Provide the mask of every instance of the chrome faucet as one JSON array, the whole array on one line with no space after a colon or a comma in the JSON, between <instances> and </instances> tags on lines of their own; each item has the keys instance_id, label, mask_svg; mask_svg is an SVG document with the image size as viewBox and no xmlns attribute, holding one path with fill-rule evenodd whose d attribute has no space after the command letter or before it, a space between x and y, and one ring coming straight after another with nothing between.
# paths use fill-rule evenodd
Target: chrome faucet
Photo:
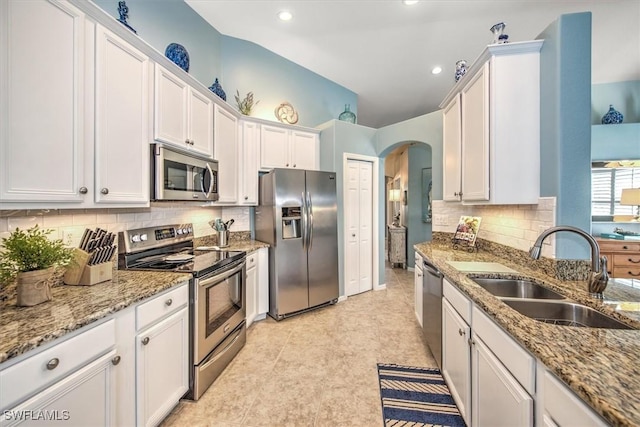
<instances>
[{"instance_id":1,"label":"chrome faucet","mask_svg":"<svg viewBox=\"0 0 640 427\"><path fill-rule=\"evenodd\" d=\"M541 233L532 247L529 252L532 259L539 259L540 257L542 244L545 238L554 233L561 231L566 231L575 233L585 238L591 247L592 272L589 278L588 287L591 296L599 299L603 299L603 292L607 285L609 277L607 271L607 258L604 256L600 257L600 251L598 243L591 235L580 229L572 226L556 226L548 229Z\"/></svg>"}]
</instances>

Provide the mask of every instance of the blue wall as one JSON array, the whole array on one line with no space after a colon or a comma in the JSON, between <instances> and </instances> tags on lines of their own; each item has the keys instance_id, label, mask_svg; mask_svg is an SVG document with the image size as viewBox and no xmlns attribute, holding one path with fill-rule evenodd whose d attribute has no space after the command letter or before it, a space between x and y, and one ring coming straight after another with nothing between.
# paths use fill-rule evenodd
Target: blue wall
<instances>
[{"instance_id":1,"label":"blue wall","mask_svg":"<svg viewBox=\"0 0 640 427\"><path fill-rule=\"evenodd\" d=\"M432 168L431 146L424 144L410 145L408 157L408 194L407 217L407 265L413 268L415 263L413 246L418 243L431 240L432 236L432 228L431 223L424 223L422 217L422 198L424 190L422 186L422 168ZM437 159L439 163L442 160Z\"/></svg>"},{"instance_id":2,"label":"blue wall","mask_svg":"<svg viewBox=\"0 0 640 427\"><path fill-rule=\"evenodd\" d=\"M541 53L541 197L557 196L556 224L561 225L571 225L589 231L591 223L590 203L591 195L590 179L591 175L591 12L563 15L547 27L537 38L545 40ZM583 238L567 233L556 234L556 258L582 258L588 256L589 248Z\"/></svg>"},{"instance_id":3,"label":"blue wall","mask_svg":"<svg viewBox=\"0 0 640 427\"><path fill-rule=\"evenodd\" d=\"M183 45L190 54L190 74L201 83L208 87L218 78L227 96L227 102L236 108L234 96L238 90L242 99L251 90L254 94L254 99L259 102L254 108L252 116L277 122L274 111L283 101L290 102L299 114L299 126L314 127L337 117L344 109L346 104L350 104L352 111L357 115L357 94L254 43L222 35L201 17L182 0L151 1L147 0L128 0L129 14L128 22L137 32L139 36L157 50L163 53L169 43L175 42ZM95 0L96 4L112 16L118 18L118 0Z\"/></svg>"}]
</instances>

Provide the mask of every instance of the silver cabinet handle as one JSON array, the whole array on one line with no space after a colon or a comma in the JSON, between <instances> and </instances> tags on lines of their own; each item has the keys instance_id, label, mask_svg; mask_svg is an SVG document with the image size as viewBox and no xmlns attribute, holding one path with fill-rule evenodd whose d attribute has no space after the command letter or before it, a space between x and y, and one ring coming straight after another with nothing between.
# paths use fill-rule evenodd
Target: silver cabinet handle
<instances>
[{"instance_id":1,"label":"silver cabinet handle","mask_svg":"<svg viewBox=\"0 0 640 427\"><path fill-rule=\"evenodd\" d=\"M171 306L173 301L171 300L173 299L167 299L169 300L165 301L165 305L167 306Z\"/></svg>"},{"instance_id":2,"label":"silver cabinet handle","mask_svg":"<svg viewBox=\"0 0 640 427\"><path fill-rule=\"evenodd\" d=\"M108 188L102 188L101 190L101 194L106 195L109 193L109 192Z\"/></svg>"},{"instance_id":3,"label":"silver cabinet handle","mask_svg":"<svg viewBox=\"0 0 640 427\"><path fill-rule=\"evenodd\" d=\"M465 332L461 329L459 329L459 335L461 336L465 335Z\"/></svg>"},{"instance_id":4,"label":"silver cabinet handle","mask_svg":"<svg viewBox=\"0 0 640 427\"><path fill-rule=\"evenodd\" d=\"M85 186L81 187L80 186L79 193L82 194L87 194L88 192L88 191L87 187L83 187Z\"/></svg>"},{"instance_id":5,"label":"silver cabinet handle","mask_svg":"<svg viewBox=\"0 0 640 427\"><path fill-rule=\"evenodd\" d=\"M53 358L46 364L46 368L49 370L52 370L56 368L59 364L59 359L57 358Z\"/></svg>"},{"instance_id":6,"label":"silver cabinet handle","mask_svg":"<svg viewBox=\"0 0 640 427\"><path fill-rule=\"evenodd\" d=\"M248 200L248 196L246 196L245 195L244 200Z\"/></svg>"},{"instance_id":7,"label":"silver cabinet handle","mask_svg":"<svg viewBox=\"0 0 640 427\"><path fill-rule=\"evenodd\" d=\"M289 167L289 163L286 163L286 167Z\"/></svg>"},{"instance_id":8,"label":"silver cabinet handle","mask_svg":"<svg viewBox=\"0 0 640 427\"><path fill-rule=\"evenodd\" d=\"M293 164L294 169L296 166L296 164Z\"/></svg>"},{"instance_id":9,"label":"silver cabinet handle","mask_svg":"<svg viewBox=\"0 0 640 427\"><path fill-rule=\"evenodd\" d=\"M148 344L150 340L149 337L146 337L142 339L142 343L143 345L147 345Z\"/></svg>"},{"instance_id":10,"label":"silver cabinet handle","mask_svg":"<svg viewBox=\"0 0 640 427\"><path fill-rule=\"evenodd\" d=\"M112 359L111 361L113 365L117 365L119 364L121 360L121 356L118 355L113 358Z\"/></svg>"},{"instance_id":11,"label":"silver cabinet handle","mask_svg":"<svg viewBox=\"0 0 640 427\"><path fill-rule=\"evenodd\" d=\"M356 234L352 234L352 237L356 237Z\"/></svg>"},{"instance_id":12,"label":"silver cabinet handle","mask_svg":"<svg viewBox=\"0 0 640 427\"><path fill-rule=\"evenodd\" d=\"M255 261L252 257L250 260L251 264L252 263Z\"/></svg>"},{"instance_id":13,"label":"silver cabinet handle","mask_svg":"<svg viewBox=\"0 0 640 427\"><path fill-rule=\"evenodd\" d=\"M185 142L188 146L190 144L190 140L188 139L186 139Z\"/></svg>"}]
</instances>

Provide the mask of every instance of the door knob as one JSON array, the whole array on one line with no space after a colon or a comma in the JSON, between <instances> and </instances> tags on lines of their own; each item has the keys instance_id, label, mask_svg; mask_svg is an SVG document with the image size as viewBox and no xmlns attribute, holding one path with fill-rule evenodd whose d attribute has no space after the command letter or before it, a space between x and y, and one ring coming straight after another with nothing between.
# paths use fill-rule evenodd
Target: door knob
<instances>
[{"instance_id":1,"label":"door knob","mask_svg":"<svg viewBox=\"0 0 640 427\"><path fill-rule=\"evenodd\" d=\"M173 301L171 300L173 299L168 299L165 303L166 306L171 306Z\"/></svg>"},{"instance_id":2,"label":"door knob","mask_svg":"<svg viewBox=\"0 0 640 427\"><path fill-rule=\"evenodd\" d=\"M356 234L352 234L352 237L356 237Z\"/></svg>"},{"instance_id":3,"label":"door knob","mask_svg":"<svg viewBox=\"0 0 640 427\"><path fill-rule=\"evenodd\" d=\"M57 358L53 358L46 364L46 368L49 370L52 370L56 368L59 364L59 359Z\"/></svg>"},{"instance_id":4,"label":"door knob","mask_svg":"<svg viewBox=\"0 0 640 427\"><path fill-rule=\"evenodd\" d=\"M146 337L142 339L142 343L143 345L147 345L148 344L150 340L149 337Z\"/></svg>"},{"instance_id":5,"label":"door knob","mask_svg":"<svg viewBox=\"0 0 640 427\"><path fill-rule=\"evenodd\" d=\"M80 186L79 193L82 194L87 194L88 192L88 191L87 187L83 187L85 186L81 187Z\"/></svg>"},{"instance_id":6,"label":"door knob","mask_svg":"<svg viewBox=\"0 0 640 427\"><path fill-rule=\"evenodd\" d=\"M101 190L101 194L106 195L109 193L109 192L108 188L102 188Z\"/></svg>"},{"instance_id":7,"label":"door knob","mask_svg":"<svg viewBox=\"0 0 640 427\"><path fill-rule=\"evenodd\" d=\"M113 365L117 365L119 364L121 360L121 356L118 355L113 358L112 359L111 361Z\"/></svg>"}]
</instances>

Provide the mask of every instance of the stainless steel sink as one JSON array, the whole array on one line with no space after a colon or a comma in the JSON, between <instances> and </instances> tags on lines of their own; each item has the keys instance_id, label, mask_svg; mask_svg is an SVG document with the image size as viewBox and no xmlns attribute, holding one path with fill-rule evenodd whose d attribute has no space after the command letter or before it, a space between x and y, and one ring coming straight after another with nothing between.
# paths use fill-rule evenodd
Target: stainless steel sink
<instances>
[{"instance_id":1,"label":"stainless steel sink","mask_svg":"<svg viewBox=\"0 0 640 427\"><path fill-rule=\"evenodd\" d=\"M515 299L501 299L504 303L524 315L539 321L558 325L613 329L635 329L631 327L591 308L580 304L566 301L562 301Z\"/></svg>"},{"instance_id":2,"label":"stainless steel sink","mask_svg":"<svg viewBox=\"0 0 640 427\"><path fill-rule=\"evenodd\" d=\"M499 297L519 298L542 299L564 299L565 297L556 292L529 280L523 280L500 278L472 278L472 280L492 294Z\"/></svg>"}]
</instances>

